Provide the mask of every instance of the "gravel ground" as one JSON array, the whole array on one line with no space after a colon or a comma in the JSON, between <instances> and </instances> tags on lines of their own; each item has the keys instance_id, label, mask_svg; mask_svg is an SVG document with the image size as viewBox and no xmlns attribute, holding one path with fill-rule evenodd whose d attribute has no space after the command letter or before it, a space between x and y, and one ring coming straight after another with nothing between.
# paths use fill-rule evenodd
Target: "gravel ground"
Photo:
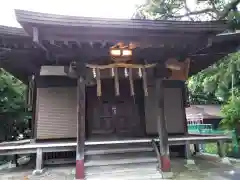
<instances>
[{"instance_id":1,"label":"gravel ground","mask_svg":"<svg viewBox=\"0 0 240 180\"><path fill-rule=\"evenodd\" d=\"M235 163L231 165L223 164L217 160L213 160L198 158L196 158L196 165L186 166L184 164L184 159L176 159L172 160L172 167L174 175L175 180L240 180L240 163ZM39 176L34 176L31 174L34 168L33 164L28 166L11 169L5 170L0 171L0 180L74 180L74 165L53 167L47 167L45 171L46 172Z\"/></svg>"}]
</instances>

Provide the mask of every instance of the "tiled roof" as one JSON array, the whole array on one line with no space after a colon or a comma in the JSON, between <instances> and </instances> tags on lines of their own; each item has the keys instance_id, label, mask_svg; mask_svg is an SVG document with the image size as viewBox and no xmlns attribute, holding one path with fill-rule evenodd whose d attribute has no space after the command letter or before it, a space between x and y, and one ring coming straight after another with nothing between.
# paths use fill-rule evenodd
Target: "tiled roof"
<instances>
[{"instance_id":1,"label":"tiled roof","mask_svg":"<svg viewBox=\"0 0 240 180\"><path fill-rule=\"evenodd\" d=\"M126 19L117 19L103 18L83 17L69 16L61 15L57 15L42 13L28 11L22 10L15 10L18 22L23 23L29 23L47 25L69 26L82 27L89 27L112 28L124 28L128 29L157 30L163 30L186 31L214 31L221 32L227 29L228 25L225 21L209 21L204 22L200 21L196 22L188 21L178 21L148 20Z\"/></svg>"},{"instance_id":2,"label":"tiled roof","mask_svg":"<svg viewBox=\"0 0 240 180\"><path fill-rule=\"evenodd\" d=\"M1 26L0 24L0 35L6 35L19 36L26 37L28 36L24 30L23 28L10 27L6 26Z\"/></svg>"},{"instance_id":3,"label":"tiled roof","mask_svg":"<svg viewBox=\"0 0 240 180\"><path fill-rule=\"evenodd\" d=\"M221 110L221 106L219 105L191 105L190 107L186 108L186 115L189 116L195 116L202 115L203 119L209 119L220 118L222 117Z\"/></svg>"}]
</instances>

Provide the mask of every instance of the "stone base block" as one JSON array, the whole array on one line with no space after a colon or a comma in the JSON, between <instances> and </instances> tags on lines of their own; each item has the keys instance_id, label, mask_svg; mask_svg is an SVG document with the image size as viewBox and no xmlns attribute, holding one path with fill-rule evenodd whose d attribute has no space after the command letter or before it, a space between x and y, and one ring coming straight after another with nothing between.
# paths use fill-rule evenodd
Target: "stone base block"
<instances>
[{"instance_id":1,"label":"stone base block","mask_svg":"<svg viewBox=\"0 0 240 180\"><path fill-rule=\"evenodd\" d=\"M185 164L188 165L195 165L195 160L191 159L186 159Z\"/></svg>"},{"instance_id":2,"label":"stone base block","mask_svg":"<svg viewBox=\"0 0 240 180\"><path fill-rule=\"evenodd\" d=\"M173 172L161 172L163 180L164 179L173 179L174 177L174 176Z\"/></svg>"},{"instance_id":3,"label":"stone base block","mask_svg":"<svg viewBox=\"0 0 240 180\"><path fill-rule=\"evenodd\" d=\"M40 169L42 170L35 170L31 173L34 175L40 175L44 173L45 171L45 169Z\"/></svg>"},{"instance_id":4,"label":"stone base block","mask_svg":"<svg viewBox=\"0 0 240 180\"><path fill-rule=\"evenodd\" d=\"M225 157L223 158L221 158L221 163L227 164L231 165L231 163L229 159L230 158Z\"/></svg>"}]
</instances>

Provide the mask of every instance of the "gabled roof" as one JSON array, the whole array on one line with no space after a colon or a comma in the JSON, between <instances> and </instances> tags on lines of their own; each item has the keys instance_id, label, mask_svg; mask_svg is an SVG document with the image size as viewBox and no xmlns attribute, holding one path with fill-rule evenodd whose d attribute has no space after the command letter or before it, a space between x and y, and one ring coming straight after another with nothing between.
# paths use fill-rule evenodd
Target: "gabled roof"
<instances>
[{"instance_id":1,"label":"gabled roof","mask_svg":"<svg viewBox=\"0 0 240 180\"><path fill-rule=\"evenodd\" d=\"M224 36L215 36L225 31L229 26L226 21L210 21L206 22L174 21L145 20L129 19L118 19L98 18L67 16L42 13L20 10L16 10L16 18L23 28L16 28L0 26L0 47L11 49L5 56L5 67L8 71L17 72L26 76L31 74L41 65L56 62L60 64L69 63L74 58L80 60L98 61L109 58L109 48L116 43L121 42L127 43L131 42L135 43L137 47L133 52L132 60L143 60L149 63L155 63L164 64L168 58L182 56L191 58L190 71L188 72L192 75L207 67L228 54L235 51L240 44L239 40L240 35L235 34ZM21 58L21 63L18 62Z\"/></svg>"},{"instance_id":2,"label":"gabled roof","mask_svg":"<svg viewBox=\"0 0 240 180\"><path fill-rule=\"evenodd\" d=\"M207 22L200 21L196 22L186 21L151 20L124 19L97 18L89 17L80 17L72 16L58 15L42 13L28 11L22 10L15 10L18 22L23 23L41 24L47 26L47 25L54 26L63 26L76 27L111 28L123 28L130 29L153 30L164 30L183 31L187 32L188 31L198 31L196 32L205 31L216 31L221 32L225 30L228 26L226 21L205 21Z\"/></svg>"}]
</instances>

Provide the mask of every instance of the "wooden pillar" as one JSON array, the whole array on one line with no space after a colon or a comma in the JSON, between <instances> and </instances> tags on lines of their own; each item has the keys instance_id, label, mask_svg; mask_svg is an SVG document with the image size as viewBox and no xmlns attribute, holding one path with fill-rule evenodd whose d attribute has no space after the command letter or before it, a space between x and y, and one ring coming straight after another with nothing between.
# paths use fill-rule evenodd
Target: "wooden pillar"
<instances>
[{"instance_id":1,"label":"wooden pillar","mask_svg":"<svg viewBox=\"0 0 240 180\"><path fill-rule=\"evenodd\" d=\"M226 157L225 147L224 144L224 140L218 140L217 142L218 154L221 159L221 162L225 164L231 165L231 163L228 157Z\"/></svg>"},{"instance_id":2,"label":"wooden pillar","mask_svg":"<svg viewBox=\"0 0 240 180\"><path fill-rule=\"evenodd\" d=\"M222 140L221 140L217 141L218 154L220 158L224 158L225 156L224 143Z\"/></svg>"},{"instance_id":3,"label":"wooden pillar","mask_svg":"<svg viewBox=\"0 0 240 180\"><path fill-rule=\"evenodd\" d=\"M171 167L169 154L168 135L165 118L164 109L164 93L163 80L159 78L157 79L156 80L156 96L157 104L156 106L157 122L158 136L159 134L160 143L161 169L162 172L171 172Z\"/></svg>"},{"instance_id":4,"label":"wooden pillar","mask_svg":"<svg viewBox=\"0 0 240 180\"><path fill-rule=\"evenodd\" d=\"M42 148L37 148L36 157L36 168L33 172L34 175L39 175L43 173L43 153Z\"/></svg>"},{"instance_id":5,"label":"wooden pillar","mask_svg":"<svg viewBox=\"0 0 240 180\"><path fill-rule=\"evenodd\" d=\"M36 82L36 78L34 78L34 82L33 93L33 98L32 113L31 128L31 132L32 130L31 135L32 137L31 138L35 140L36 138L36 122L37 112L38 114L37 109L37 89Z\"/></svg>"},{"instance_id":6,"label":"wooden pillar","mask_svg":"<svg viewBox=\"0 0 240 180\"><path fill-rule=\"evenodd\" d=\"M19 166L18 159L18 155L16 154L14 155L13 156L13 163L17 168Z\"/></svg>"},{"instance_id":7,"label":"wooden pillar","mask_svg":"<svg viewBox=\"0 0 240 180\"><path fill-rule=\"evenodd\" d=\"M194 155L198 155L196 154L200 153L200 151L199 144L194 144Z\"/></svg>"},{"instance_id":8,"label":"wooden pillar","mask_svg":"<svg viewBox=\"0 0 240 180\"><path fill-rule=\"evenodd\" d=\"M86 102L86 94L85 89L86 85L85 78L82 76L80 76L77 81L77 124L77 139L76 158L76 172L75 179L78 180L84 180L85 177L84 172L84 153L85 135L85 114L86 106L85 108Z\"/></svg>"},{"instance_id":9,"label":"wooden pillar","mask_svg":"<svg viewBox=\"0 0 240 180\"><path fill-rule=\"evenodd\" d=\"M43 161L42 163L43 159L43 153L41 148L38 148L37 151L37 157L36 162L37 160L36 165L36 170L41 170L43 166Z\"/></svg>"},{"instance_id":10,"label":"wooden pillar","mask_svg":"<svg viewBox=\"0 0 240 180\"><path fill-rule=\"evenodd\" d=\"M185 149L186 161L187 166L188 165L192 165L190 166L195 165L195 161L192 156L192 153L190 148L191 146L190 147L190 143L188 140L185 145Z\"/></svg>"},{"instance_id":11,"label":"wooden pillar","mask_svg":"<svg viewBox=\"0 0 240 180\"><path fill-rule=\"evenodd\" d=\"M185 108L188 107L189 107L188 96L188 88L186 84L185 85L185 81L182 81L182 91L183 105L184 117L183 117L185 121L184 124L185 137L186 136L188 136L188 125L186 116L186 112ZM191 150L191 146L190 142L186 142L185 147L185 153L186 161L187 165L194 165L195 163L195 161L193 159ZM197 147L197 144L195 144L194 147L195 151Z\"/></svg>"}]
</instances>

